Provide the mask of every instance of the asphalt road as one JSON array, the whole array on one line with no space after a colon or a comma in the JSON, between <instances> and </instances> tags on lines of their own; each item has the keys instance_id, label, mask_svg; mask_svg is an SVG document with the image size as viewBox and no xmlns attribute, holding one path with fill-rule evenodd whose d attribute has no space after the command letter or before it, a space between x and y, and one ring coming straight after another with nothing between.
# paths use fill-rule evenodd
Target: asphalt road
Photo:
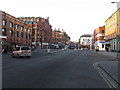
<instances>
[{"instance_id":1,"label":"asphalt road","mask_svg":"<svg viewBox=\"0 0 120 90\"><path fill-rule=\"evenodd\" d=\"M109 88L105 81L103 79L97 71L93 66L94 63L101 61L106 61L110 60L110 58L105 56L106 55L102 56L95 52L91 51L81 51L68 50L64 51L58 52L51 54L50 54L39 52L33 52L32 56L29 60L29 58L13 58L9 55L3 55L3 64L2 62L3 70L2 68L3 76L3 88Z\"/></svg>"}]
</instances>

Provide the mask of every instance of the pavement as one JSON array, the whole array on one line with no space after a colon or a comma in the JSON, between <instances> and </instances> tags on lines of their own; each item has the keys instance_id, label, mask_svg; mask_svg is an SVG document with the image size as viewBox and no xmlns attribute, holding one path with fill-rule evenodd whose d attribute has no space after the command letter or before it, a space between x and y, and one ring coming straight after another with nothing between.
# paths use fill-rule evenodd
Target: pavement
<instances>
[{"instance_id":1,"label":"pavement","mask_svg":"<svg viewBox=\"0 0 120 90\"><path fill-rule=\"evenodd\" d=\"M98 53L98 54L110 57L111 59L112 57L112 62L111 60L109 61L101 61L94 64L94 67L95 65L98 71L101 75L103 78L111 88L118 88L118 90L120 90L120 78L118 70L120 69L119 64L120 66L120 58L118 59L116 59L116 54L117 56L116 52L107 52L103 51L105 52L101 51L96 53Z\"/></svg>"}]
</instances>

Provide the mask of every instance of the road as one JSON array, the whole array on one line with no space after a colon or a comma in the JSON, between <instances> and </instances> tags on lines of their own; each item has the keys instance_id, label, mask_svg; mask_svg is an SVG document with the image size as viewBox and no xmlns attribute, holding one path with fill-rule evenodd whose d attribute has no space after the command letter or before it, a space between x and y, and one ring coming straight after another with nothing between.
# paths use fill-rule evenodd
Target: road
<instances>
[{"instance_id":1,"label":"road","mask_svg":"<svg viewBox=\"0 0 120 90\"><path fill-rule=\"evenodd\" d=\"M105 81L103 79L97 71L93 66L94 63L101 61L106 61L110 60L110 58L105 56L106 55L102 56L97 53L93 51L83 51L65 50L67 51L62 51L51 54L44 53L37 51L39 52L33 52L32 56L29 60L29 58L13 58L9 55L3 55L3 72L3 88L109 88Z\"/></svg>"}]
</instances>

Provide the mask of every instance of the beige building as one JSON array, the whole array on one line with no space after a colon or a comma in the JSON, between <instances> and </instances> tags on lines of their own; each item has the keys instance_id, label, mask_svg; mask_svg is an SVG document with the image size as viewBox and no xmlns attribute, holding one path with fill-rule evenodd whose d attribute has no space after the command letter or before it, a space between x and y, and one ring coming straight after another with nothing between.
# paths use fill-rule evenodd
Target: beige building
<instances>
[{"instance_id":1,"label":"beige building","mask_svg":"<svg viewBox=\"0 0 120 90\"><path fill-rule=\"evenodd\" d=\"M119 24L120 20L120 9L119 9L109 17L105 22L105 32L106 46L108 46L111 51L116 51L117 49L117 45L118 47L119 52L120 50L120 22ZM118 42L118 46L117 44Z\"/></svg>"}]
</instances>

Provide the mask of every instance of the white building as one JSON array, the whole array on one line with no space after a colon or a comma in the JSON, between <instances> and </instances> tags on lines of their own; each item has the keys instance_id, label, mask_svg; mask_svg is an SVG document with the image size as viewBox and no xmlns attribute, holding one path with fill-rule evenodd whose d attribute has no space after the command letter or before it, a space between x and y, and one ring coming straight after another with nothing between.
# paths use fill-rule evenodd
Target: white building
<instances>
[{"instance_id":1,"label":"white building","mask_svg":"<svg viewBox=\"0 0 120 90\"><path fill-rule=\"evenodd\" d=\"M92 49L93 38L93 34L85 34L81 36L80 37L80 46L81 48L85 48Z\"/></svg>"}]
</instances>

